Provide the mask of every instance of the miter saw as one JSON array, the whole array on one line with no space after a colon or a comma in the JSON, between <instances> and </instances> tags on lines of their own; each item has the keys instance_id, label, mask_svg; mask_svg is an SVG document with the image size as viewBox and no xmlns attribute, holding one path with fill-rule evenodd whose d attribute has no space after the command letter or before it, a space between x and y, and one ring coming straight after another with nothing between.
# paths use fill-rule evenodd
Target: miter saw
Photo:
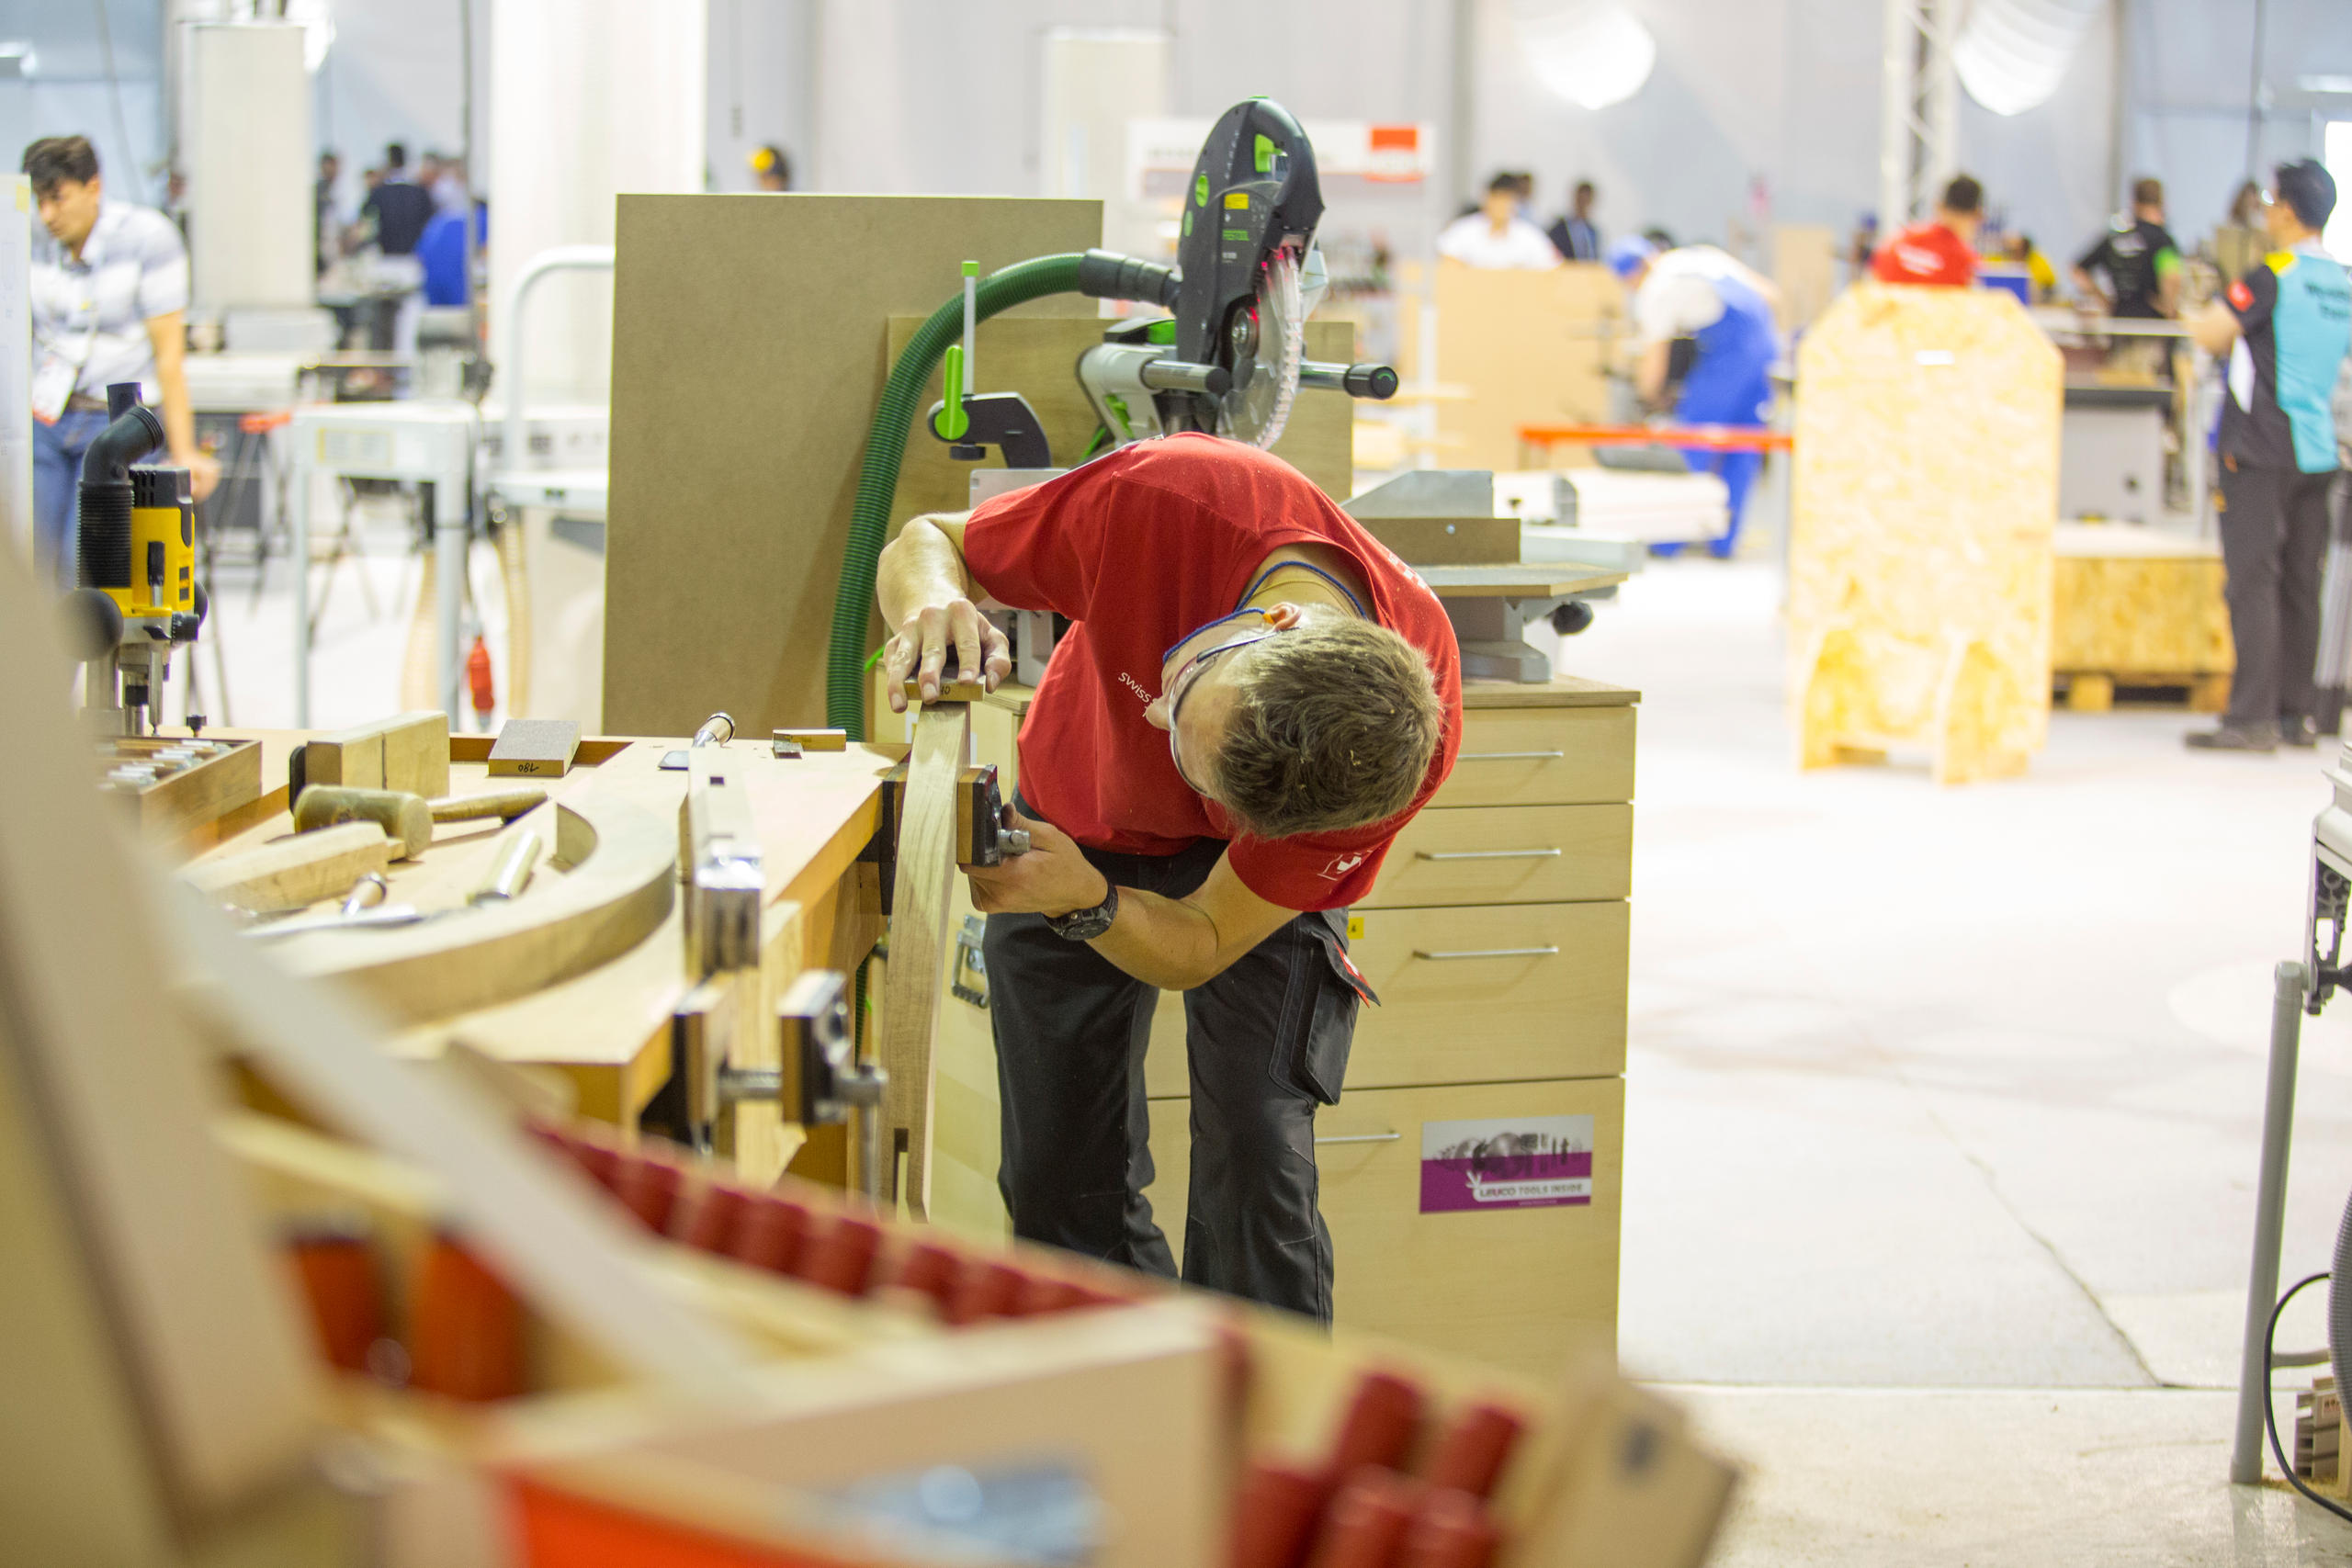
<instances>
[{"instance_id":1,"label":"miter saw","mask_svg":"<svg viewBox=\"0 0 2352 1568\"><path fill-rule=\"evenodd\" d=\"M1295 119L1277 103L1259 97L1233 107L1214 126L1184 193L1172 320L1125 322L1079 360L1078 378L1115 445L1176 431L1204 431L1268 447L1281 435L1299 387L1341 390L1357 397L1385 400L1396 393L1398 378L1389 366L1318 363L1304 359L1304 325L1326 289L1325 271L1314 235L1324 209L1312 146Z\"/></svg>"},{"instance_id":2,"label":"miter saw","mask_svg":"<svg viewBox=\"0 0 2352 1568\"><path fill-rule=\"evenodd\" d=\"M1170 317L1122 322L1080 357L1076 374L1103 428L1090 453L1177 431L1203 431L1269 447L1279 438L1301 386L1382 400L1395 395L1398 378L1388 366L1312 363L1303 357L1305 320L1323 293L1323 265L1313 242L1323 208L1312 147L1294 117L1262 97L1239 104L1216 120L1185 189L1176 267L1099 250L1030 258L981 278L968 263L963 288L927 317L895 361L876 411L853 506L827 656L827 723L862 739L876 559L888 536L904 445L922 389L945 358L944 398L930 407L929 429L960 458L977 459L996 444L1024 484L1054 473L1041 423L1017 393L978 394L972 359L978 322L1026 301L1062 292L1159 306Z\"/></svg>"}]
</instances>

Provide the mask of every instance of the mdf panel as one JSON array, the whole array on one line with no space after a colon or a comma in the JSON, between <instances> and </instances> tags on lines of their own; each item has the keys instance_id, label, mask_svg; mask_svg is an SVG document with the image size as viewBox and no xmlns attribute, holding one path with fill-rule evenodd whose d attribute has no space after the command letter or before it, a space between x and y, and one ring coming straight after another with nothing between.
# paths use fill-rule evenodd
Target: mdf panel
<instances>
[{"instance_id":1,"label":"mdf panel","mask_svg":"<svg viewBox=\"0 0 2352 1568\"><path fill-rule=\"evenodd\" d=\"M1525 423L1603 423L1609 411L1606 372L1611 344L1625 331L1626 293L1608 268L1597 263L1575 263L1550 269L1488 270L1442 258L1437 264L1438 380L1468 389L1469 399L1437 403L1441 459L1445 467L1511 470L1523 468L1517 432Z\"/></svg>"},{"instance_id":2,"label":"mdf panel","mask_svg":"<svg viewBox=\"0 0 2352 1568\"><path fill-rule=\"evenodd\" d=\"M1038 255L1083 250L1100 242L1100 203L1089 200L794 195L625 195L618 198L603 717L608 734L685 735L712 711L728 710L746 733L824 723L824 659L857 479L888 363L891 317L927 314L959 288L962 261L976 258L985 273ZM1069 294L1020 307L1020 314L1096 317L1096 302ZM880 641L870 617L865 648Z\"/></svg>"},{"instance_id":3,"label":"mdf panel","mask_svg":"<svg viewBox=\"0 0 2352 1568\"><path fill-rule=\"evenodd\" d=\"M1579 1351L1615 1352L1622 1203L1623 1081L1606 1077L1488 1086L1354 1090L1316 1118L1320 1206L1335 1247L1335 1324L1540 1378L1557 1378ZM1592 1175L1589 1204L1422 1213L1423 1124L1561 1116L1592 1118ZM1150 1148L1159 1175L1148 1192L1158 1224L1181 1251L1190 1169L1187 1101L1154 1103Z\"/></svg>"}]
</instances>

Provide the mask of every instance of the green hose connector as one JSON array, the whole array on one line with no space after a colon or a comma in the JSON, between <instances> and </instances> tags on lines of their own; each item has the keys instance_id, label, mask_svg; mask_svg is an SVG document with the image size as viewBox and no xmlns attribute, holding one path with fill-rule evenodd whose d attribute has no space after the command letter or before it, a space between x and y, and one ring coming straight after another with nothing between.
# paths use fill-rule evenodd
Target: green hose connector
<instances>
[{"instance_id":1,"label":"green hose connector","mask_svg":"<svg viewBox=\"0 0 2352 1568\"><path fill-rule=\"evenodd\" d=\"M878 403L863 461L837 596L827 660L827 723L856 739L865 739L865 635L875 600L876 561L886 537L889 511L919 395L948 345L961 338L965 298L960 290L933 312L897 359ZM1039 257L1001 269L978 283L975 320L984 320L1021 303L1052 294L1078 291L1082 254L1071 253Z\"/></svg>"}]
</instances>

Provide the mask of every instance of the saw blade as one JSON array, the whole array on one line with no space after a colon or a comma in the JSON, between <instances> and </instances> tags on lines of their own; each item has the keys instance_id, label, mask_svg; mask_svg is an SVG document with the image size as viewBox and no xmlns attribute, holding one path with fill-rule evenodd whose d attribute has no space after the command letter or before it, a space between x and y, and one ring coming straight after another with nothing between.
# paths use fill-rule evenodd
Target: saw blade
<instances>
[{"instance_id":1,"label":"saw blade","mask_svg":"<svg viewBox=\"0 0 2352 1568\"><path fill-rule=\"evenodd\" d=\"M1282 434L1296 391L1303 355L1305 304L1297 254L1286 246L1278 250L1261 272L1256 295L1258 327L1256 348L1249 362L1247 377L1221 400L1218 434L1261 447L1271 447Z\"/></svg>"}]
</instances>

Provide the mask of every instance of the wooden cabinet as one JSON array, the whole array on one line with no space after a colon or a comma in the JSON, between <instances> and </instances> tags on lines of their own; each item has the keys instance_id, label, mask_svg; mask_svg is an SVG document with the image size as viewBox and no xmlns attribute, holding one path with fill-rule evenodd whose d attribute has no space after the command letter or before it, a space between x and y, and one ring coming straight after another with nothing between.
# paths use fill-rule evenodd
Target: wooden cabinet
<instances>
[{"instance_id":1,"label":"wooden cabinet","mask_svg":"<svg viewBox=\"0 0 2352 1568\"><path fill-rule=\"evenodd\" d=\"M1619 1265L1623 1079L1609 1077L1496 1085L1358 1089L1352 1077L1340 1104L1318 1114L1317 1131L1320 1208L1334 1242L1334 1320L1351 1330L1376 1332L1421 1347L1543 1376L1557 1374L1577 1350L1614 1351ZM1589 1190L1580 1201L1477 1210L1430 1208L1422 1176L1425 1153L1455 1143L1451 1128L1497 1121L1533 1124L1566 1122L1590 1143ZM1189 1171L1188 1100L1153 1103L1151 1149L1159 1176L1148 1192L1158 1222L1171 1239L1182 1236Z\"/></svg>"}]
</instances>

